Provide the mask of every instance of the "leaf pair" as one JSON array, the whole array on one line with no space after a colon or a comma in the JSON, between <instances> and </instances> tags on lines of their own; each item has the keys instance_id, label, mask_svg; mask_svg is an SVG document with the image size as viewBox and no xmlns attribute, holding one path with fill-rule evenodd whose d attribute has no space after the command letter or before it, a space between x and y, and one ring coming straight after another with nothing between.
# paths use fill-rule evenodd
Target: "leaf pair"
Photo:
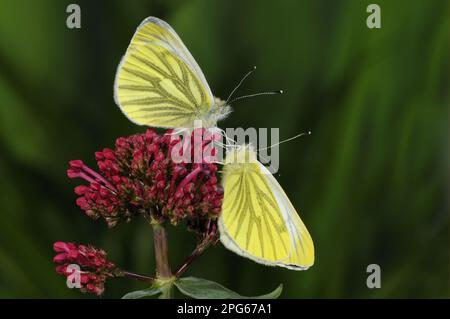
<instances>
[{"instance_id":1,"label":"leaf pair","mask_svg":"<svg viewBox=\"0 0 450 319\"><path fill-rule=\"evenodd\" d=\"M235 292L230 290L215 282L200 278L193 277L179 278L174 282L168 283L165 285L175 285L181 293L195 299L275 299L279 297L282 291L282 286L281 284L273 291L267 294L258 296L250 297L243 296ZM122 299L137 299L156 295L164 293L165 289L171 289L171 287L159 286L155 286L150 288L142 290L131 292L123 296Z\"/></svg>"}]
</instances>

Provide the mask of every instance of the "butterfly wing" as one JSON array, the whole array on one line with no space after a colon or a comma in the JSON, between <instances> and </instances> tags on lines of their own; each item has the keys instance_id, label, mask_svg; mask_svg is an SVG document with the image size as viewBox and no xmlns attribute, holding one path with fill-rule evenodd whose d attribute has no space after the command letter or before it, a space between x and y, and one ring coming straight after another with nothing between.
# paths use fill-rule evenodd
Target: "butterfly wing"
<instances>
[{"instance_id":1,"label":"butterfly wing","mask_svg":"<svg viewBox=\"0 0 450 319\"><path fill-rule=\"evenodd\" d=\"M296 270L303 270L309 268L314 262L314 249L311 237L292 204L279 184L265 166L255 160L255 162L236 165L226 165L224 171L224 196L221 216L219 222L221 240L224 246L236 253L260 263L267 265L284 267Z\"/></svg>"},{"instance_id":2,"label":"butterfly wing","mask_svg":"<svg viewBox=\"0 0 450 319\"><path fill-rule=\"evenodd\" d=\"M136 31L125 54L120 63L116 75L114 89L114 95L116 103L127 117L136 124L167 128L180 127L193 127L193 120L202 119L211 109L214 99L210 89L200 68L179 37L167 23L155 17L149 17L143 21Z\"/></svg>"}]
</instances>

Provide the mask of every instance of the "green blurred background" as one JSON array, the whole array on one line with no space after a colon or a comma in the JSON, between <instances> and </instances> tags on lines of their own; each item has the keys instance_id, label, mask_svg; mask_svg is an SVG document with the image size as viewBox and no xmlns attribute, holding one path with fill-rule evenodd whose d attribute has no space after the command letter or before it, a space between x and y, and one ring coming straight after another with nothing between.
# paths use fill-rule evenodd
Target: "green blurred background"
<instances>
[{"instance_id":1,"label":"green blurred background","mask_svg":"<svg viewBox=\"0 0 450 319\"><path fill-rule=\"evenodd\" d=\"M108 251L111 259L128 270L150 275L154 272L151 229L140 218L109 230L102 221L93 222L76 207L73 187L80 182L66 178L67 161L80 158L95 168L94 151L113 145L115 138L144 130L128 121L115 106L112 87L116 67L137 25L147 16L154 15L166 20L175 28L202 68L215 94L225 98L243 74L256 64L259 68L239 92L244 93L283 88L283 96L250 99L239 104L221 127L279 127L282 139L310 129L314 134L283 145L280 149L281 163L278 179L300 212L314 239L316 250L316 263L309 271L299 272L262 266L233 254L219 245L210 249L193 264L187 274L216 281L243 294L252 295L265 293L283 282L285 298L336 297L390 298L407 297L449 297L449 133L449 1L367 1L359 0L337 1L104 1L23 1L2 0L0 10L0 297L82 297L90 297L66 288L64 278L54 273L52 243L59 240L93 244ZM194 246L195 235L170 227L170 256L173 267L181 263ZM126 292L146 287L141 283L118 279L107 283L105 297L120 297ZM66 6L72 2L81 4L82 29L66 29ZM381 6L382 29L366 28L366 6L374 2ZM381 289L366 288L366 266L373 263L379 264L382 270Z\"/></svg>"}]
</instances>

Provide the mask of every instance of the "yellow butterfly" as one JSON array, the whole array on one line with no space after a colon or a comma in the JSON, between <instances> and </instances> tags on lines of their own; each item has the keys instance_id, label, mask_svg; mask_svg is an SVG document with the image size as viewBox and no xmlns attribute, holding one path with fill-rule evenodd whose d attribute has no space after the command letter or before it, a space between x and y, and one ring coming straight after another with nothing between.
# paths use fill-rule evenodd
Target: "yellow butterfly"
<instances>
[{"instance_id":1,"label":"yellow butterfly","mask_svg":"<svg viewBox=\"0 0 450 319\"><path fill-rule=\"evenodd\" d=\"M154 17L149 17L143 21L137 29L125 54L118 67L114 87L115 100L122 111L131 121L140 125L169 128L193 128L195 120L201 120L205 127L215 127L218 121L230 114L230 108L227 103L213 96L204 76L198 65L174 30L166 22ZM245 257L266 265L280 266L297 270L306 269L314 263L314 251L312 239L297 213L281 187L265 166L257 161L255 152L248 146L237 146L233 145L225 160L222 184L224 188L224 196L221 216L219 220L220 238L225 247Z\"/></svg>"},{"instance_id":2,"label":"yellow butterfly","mask_svg":"<svg viewBox=\"0 0 450 319\"><path fill-rule=\"evenodd\" d=\"M229 152L226 157L222 181L224 189L224 196L221 215L219 221L220 238L225 247L238 254L263 264L273 266L279 266L295 270L304 270L310 267L314 262L314 247L311 237L292 204L279 184L267 168L257 160L257 156L250 146L243 145Z\"/></svg>"},{"instance_id":3,"label":"yellow butterfly","mask_svg":"<svg viewBox=\"0 0 450 319\"><path fill-rule=\"evenodd\" d=\"M202 120L203 125L207 127L215 127L218 120L222 119L230 113L230 108L221 100L213 96L204 76L198 65L177 34L166 22L154 17L148 17L138 27L123 58L120 63L117 70L114 87L114 95L116 103L127 117L136 124L168 128L193 128L195 120Z\"/></svg>"}]
</instances>

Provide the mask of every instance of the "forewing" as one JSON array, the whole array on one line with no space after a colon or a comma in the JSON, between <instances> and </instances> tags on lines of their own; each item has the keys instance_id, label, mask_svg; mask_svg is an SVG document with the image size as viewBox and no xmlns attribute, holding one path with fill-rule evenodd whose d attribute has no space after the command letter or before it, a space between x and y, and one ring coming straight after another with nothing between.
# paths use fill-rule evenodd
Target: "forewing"
<instances>
[{"instance_id":1,"label":"forewing","mask_svg":"<svg viewBox=\"0 0 450 319\"><path fill-rule=\"evenodd\" d=\"M127 117L137 124L159 127L193 127L194 119L202 119L204 115L208 113L213 104L213 97L203 74L197 64L176 33L167 23L151 16L142 22L135 33L117 71L114 88L116 102Z\"/></svg>"},{"instance_id":2,"label":"forewing","mask_svg":"<svg viewBox=\"0 0 450 319\"><path fill-rule=\"evenodd\" d=\"M219 222L222 243L229 249L241 255L263 264L275 266L280 266L296 270L305 270L314 263L314 252L313 243L306 228L278 182L262 164L255 162L255 163L240 164L239 168L227 169L225 166L224 179L224 196L221 216Z\"/></svg>"}]
</instances>

